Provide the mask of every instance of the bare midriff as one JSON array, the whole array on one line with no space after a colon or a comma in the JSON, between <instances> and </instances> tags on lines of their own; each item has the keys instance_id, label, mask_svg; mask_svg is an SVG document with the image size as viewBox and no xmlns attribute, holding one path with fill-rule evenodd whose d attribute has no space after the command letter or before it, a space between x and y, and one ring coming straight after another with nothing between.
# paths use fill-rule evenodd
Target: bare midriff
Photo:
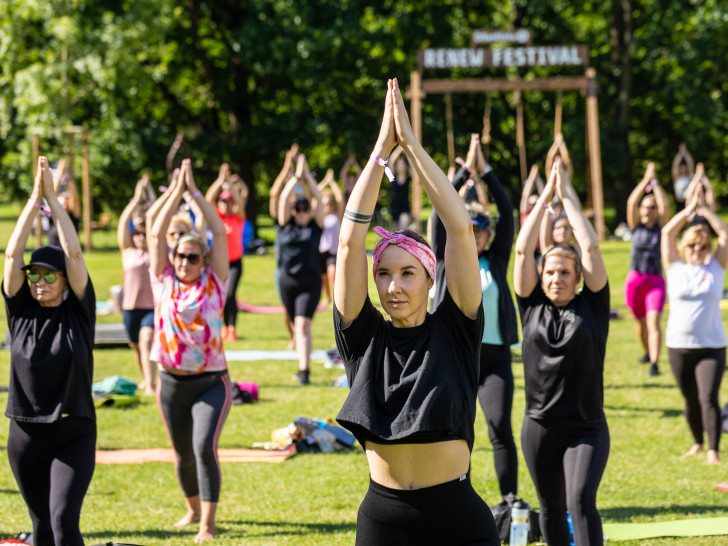
<instances>
[{"instance_id":1,"label":"bare midriff","mask_svg":"<svg viewBox=\"0 0 728 546\"><path fill-rule=\"evenodd\" d=\"M160 363L157 363L160 370L169 373L173 375L181 376L196 375L204 372L184 370L164 365Z\"/></svg>"},{"instance_id":2,"label":"bare midriff","mask_svg":"<svg viewBox=\"0 0 728 546\"><path fill-rule=\"evenodd\" d=\"M369 441L365 442L371 478L374 482L393 489L405 490L420 489L452 481L467 473L469 469L470 454L466 440L451 440L441 442L422 444L379 444Z\"/></svg>"}]
</instances>

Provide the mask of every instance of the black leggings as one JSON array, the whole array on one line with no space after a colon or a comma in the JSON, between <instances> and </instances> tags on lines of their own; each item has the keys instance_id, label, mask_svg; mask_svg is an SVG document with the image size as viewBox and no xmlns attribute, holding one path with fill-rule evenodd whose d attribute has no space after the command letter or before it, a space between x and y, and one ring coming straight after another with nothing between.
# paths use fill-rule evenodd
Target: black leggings
<instances>
[{"instance_id":1,"label":"black leggings","mask_svg":"<svg viewBox=\"0 0 728 546\"><path fill-rule=\"evenodd\" d=\"M235 327L238 310L236 295L237 288L242 277L243 271L242 257L238 259L229 263L229 271L226 300L224 307L223 316L225 325Z\"/></svg>"},{"instance_id":2,"label":"black leggings","mask_svg":"<svg viewBox=\"0 0 728 546\"><path fill-rule=\"evenodd\" d=\"M523 422L521 436L524 457L539 498L540 508L540 526L546 542L551 545L568 545L570 540L566 512L567 508L573 523L575 544L586 546L603 546L603 536L601 519L596 506L596 495L609 456L610 440L606 419L592 425L562 421L537 421L526 416Z\"/></svg>"},{"instance_id":3,"label":"black leggings","mask_svg":"<svg viewBox=\"0 0 728 546\"><path fill-rule=\"evenodd\" d=\"M469 476L465 475L460 478L446 483L421 489L409 490L390 489L371 480L368 490L358 510L356 546L449 545L465 544L489 546L500 546L500 541L492 514L486 503L481 499L472 487Z\"/></svg>"},{"instance_id":4,"label":"black leggings","mask_svg":"<svg viewBox=\"0 0 728 546\"><path fill-rule=\"evenodd\" d=\"M158 402L163 419L177 458L176 472L184 497L193 497L199 494L202 501L209 502L218 502L221 483L221 475L217 453L218 439L231 404L232 392L228 371L179 376L164 372L160 373L160 387L158 393Z\"/></svg>"},{"instance_id":5,"label":"black leggings","mask_svg":"<svg viewBox=\"0 0 728 546\"><path fill-rule=\"evenodd\" d=\"M10 421L7 446L9 463L29 512L33 527L34 544L41 546L51 545L62 546L84 546L79 526L82 504L93 475L95 466L96 422L88 418L76 417L67 417L52 423L29 423Z\"/></svg>"},{"instance_id":6,"label":"black leggings","mask_svg":"<svg viewBox=\"0 0 728 546\"><path fill-rule=\"evenodd\" d=\"M695 444L703 445L703 432L707 432L709 449L718 451L721 433L721 412L718 399L719 390L722 378L726 365L726 348L682 349L668 348L668 355L671 369L683 396L685 400L685 415Z\"/></svg>"},{"instance_id":7,"label":"black leggings","mask_svg":"<svg viewBox=\"0 0 728 546\"><path fill-rule=\"evenodd\" d=\"M482 344L480 354L480 369L478 393L479 402L485 416L493 451L496 475L499 483L501 494L504 496L511 492L515 495L517 491L518 467L517 449L513 437L511 418L514 390L514 382L512 370L512 361L510 347L506 345Z\"/></svg>"}]
</instances>

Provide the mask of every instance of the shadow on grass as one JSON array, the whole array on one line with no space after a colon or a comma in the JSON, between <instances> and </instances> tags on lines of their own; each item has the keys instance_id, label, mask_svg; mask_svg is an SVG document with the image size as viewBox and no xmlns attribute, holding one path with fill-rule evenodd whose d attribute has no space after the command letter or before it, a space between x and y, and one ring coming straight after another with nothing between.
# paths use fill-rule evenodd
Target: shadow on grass
<instances>
[{"instance_id":1,"label":"shadow on grass","mask_svg":"<svg viewBox=\"0 0 728 546\"><path fill-rule=\"evenodd\" d=\"M672 418L684 416L684 410L680 409L670 409L648 408L621 406L609 406L605 405L603 409L616 412L624 411L638 413L648 413L652 414L657 413L663 418ZM631 416L610 415L610 418L628 418Z\"/></svg>"},{"instance_id":2,"label":"shadow on grass","mask_svg":"<svg viewBox=\"0 0 728 546\"><path fill-rule=\"evenodd\" d=\"M655 389L659 389L674 390L678 388L675 384L665 384L655 383L649 382L651 383L618 384L605 384L604 387L605 390L623 390L630 389L634 390Z\"/></svg>"},{"instance_id":3,"label":"shadow on grass","mask_svg":"<svg viewBox=\"0 0 728 546\"><path fill-rule=\"evenodd\" d=\"M684 519L693 518L697 516L716 515L725 515L726 511L726 506L692 504L694 505L675 505L648 507L636 506L623 507L601 508L599 510L602 520L615 523L627 523L631 522L632 518L646 516L646 517L661 516L677 517L679 519Z\"/></svg>"},{"instance_id":4,"label":"shadow on grass","mask_svg":"<svg viewBox=\"0 0 728 546\"><path fill-rule=\"evenodd\" d=\"M225 523L232 525L244 525L249 526L244 535L250 538L256 537L273 536L299 536L304 534L325 535L331 535L352 532L356 530L356 522L336 523L310 523L306 522L274 521L247 521L225 520ZM271 528L267 531L255 532L255 530L250 528L258 527Z\"/></svg>"},{"instance_id":5,"label":"shadow on grass","mask_svg":"<svg viewBox=\"0 0 728 546\"><path fill-rule=\"evenodd\" d=\"M132 540L125 537L145 537L150 539L159 540L188 535L192 538L196 535L197 531L196 527L189 530L176 530L172 531L168 529L125 530L105 531L87 532L81 531L86 542L90 544L93 540L95 543L99 541L103 544L110 541L127 540Z\"/></svg>"}]
</instances>

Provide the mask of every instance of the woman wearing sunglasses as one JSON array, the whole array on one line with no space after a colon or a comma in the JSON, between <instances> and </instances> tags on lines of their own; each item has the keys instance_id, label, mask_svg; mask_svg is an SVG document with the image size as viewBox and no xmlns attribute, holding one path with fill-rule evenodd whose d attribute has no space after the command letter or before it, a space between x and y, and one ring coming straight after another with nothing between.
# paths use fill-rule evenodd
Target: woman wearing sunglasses
<instances>
[{"instance_id":1,"label":"woman wearing sunglasses","mask_svg":"<svg viewBox=\"0 0 728 546\"><path fill-rule=\"evenodd\" d=\"M461 199L447 178L418 142L411 126L396 78L388 82L383 118L377 143L347 203L337 256L334 321L336 342L343 359L351 390L336 419L352 432L366 451L370 474L369 488L357 512L357 545L420 544L467 544L496 545L501 544L490 509L474 490L469 479L470 456L474 441L474 425L478 379L478 356L483 328L483 316L477 254L471 222ZM423 237L410 229L392 234L378 227L373 229L383 237L373 252L373 276L383 310L391 319L386 321L368 297L366 238L379 193L382 175L394 178L386 162L397 143L403 147L448 233L446 257L448 288L438 308L431 315L427 311L428 292L435 276L435 255Z\"/></svg>"},{"instance_id":2,"label":"woman wearing sunglasses","mask_svg":"<svg viewBox=\"0 0 728 546\"><path fill-rule=\"evenodd\" d=\"M720 386L726 363L725 349L727 341L722 322L720 304L723 294L725 270L728 265L728 226L706 205L702 192L696 192L685 209L677 213L662 229L662 256L667 279L667 295L669 299L669 311L665 337L670 365L685 401L685 414L693 439L693 445L685 455L692 456L703 450L705 431L708 439L707 462L714 464L719 463L719 444L721 433L721 414L718 398ZM676 243L678 232L696 215L702 216L718 236L718 246L713 253L710 230L702 223L692 225L685 230L681 240L682 260ZM699 180L703 173L703 165L698 163L694 177Z\"/></svg>"},{"instance_id":3,"label":"woman wearing sunglasses","mask_svg":"<svg viewBox=\"0 0 728 546\"><path fill-rule=\"evenodd\" d=\"M95 294L83 257L79 241L71 220L56 196L50 167L45 157L40 157L31 196L20 215L6 248L3 288L11 341L11 368L6 416L10 419L7 448L9 462L33 523L34 544L84 545L79 526L82 503L94 472L96 433L95 413L91 391L95 316ZM24 264L24 251L39 211L44 197L51 211L43 211L56 225L62 247L44 246L33 251L29 265Z\"/></svg>"},{"instance_id":4,"label":"woman wearing sunglasses","mask_svg":"<svg viewBox=\"0 0 728 546\"><path fill-rule=\"evenodd\" d=\"M478 390L478 399L487 423L490 441L492 445L496 476L499 483L501 494L504 498L510 493L517 495L518 461L511 423L514 388L511 351L510 346L518 341L516 316L507 276L515 229L512 204L502 185L485 161L478 134L473 134L465 163L452 180L454 188L459 190L471 176L481 175L498 209L498 218L494 231L491 216L481 203L474 201L466 205L471 221L477 249L484 314L484 329L481 341ZM436 309L445 294L445 247L447 239L446 232L437 212L433 212L431 219L434 234L433 247L437 260L437 278L436 295L432 303L432 309Z\"/></svg>"},{"instance_id":5,"label":"woman wearing sunglasses","mask_svg":"<svg viewBox=\"0 0 728 546\"><path fill-rule=\"evenodd\" d=\"M149 177L145 174L136 184L134 195L120 215L117 230L117 238L122 257L123 277L121 308L125 327L130 340L129 344L142 375L141 387L146 395L155 395L156 369L149 357L152 345L154 324L154 304L149 271L149 254L146 235L146 223L143 213L150 204L148 191L149 185Z\"/></svg>"},{"instance_id":6,"label":"woman wearing sunglasses","mask_svg":"<svg viewBox=\"0 0 728 546\"><path fill-rule=\"evenodd\" d=\"M174 525L180 527L199 522L199 530L194 539L195 543L211 541L215 534L215 516L220 490L221 478L217 452L218 439L231 403L231 389L221 337L222 314L226 296L229 266L225 228L214 207L206 201L194 183L190 160L185 159L170 193L151 229L149 240L150 268L156 308L155 319L155 335L150 358L159 365L158 404L177 458L177 476L186 501L187 513ZM186 189L198 205L212 233L212 242L208 251L205 241L197 234L182 235L175 244L169 257L165 236L169 224Z\"/></svg>"},{"instance_id":7,"label":"woman wearing sunglasses","mask_svg":"<svg viewBox=\"0 0 728 546\"><path fill-rule=\"evenodd\" d=\"M315 180L308 169L305 157L301 153L298 158L296 174L288 180L280 195L278 217L279 229L277 239L279 247L280 275L279 281L281 298L287 314L293 321L293 331L299 362L298 381L299 385L308 385L310 381L310 355L312 347L311 323L321 295L322 283L318 252L326 214L322 201L321 193ZM294 198L296 188L300 184L309 187L312 195L311 201L302 194Z\"/></svg>"}]
</instances>

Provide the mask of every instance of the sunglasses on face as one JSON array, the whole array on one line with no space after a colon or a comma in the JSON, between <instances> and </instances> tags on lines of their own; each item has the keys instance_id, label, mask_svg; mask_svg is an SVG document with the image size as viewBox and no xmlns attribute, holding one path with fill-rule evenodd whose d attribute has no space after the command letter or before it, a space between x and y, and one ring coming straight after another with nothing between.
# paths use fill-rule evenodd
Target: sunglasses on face
<instances>
[{"instance_id":1,"label":"sunglasses on face","mask_svg":"<svg viewBox=\"0 0 728 546\"><path fill-rule=\"evenodd\" d=\"M307 212L311 209L309 207L303 206L297 206L292 209L297 213Z\"/></svg>"},{"instance_id":2,"label":"sunglasses on face","mask_svg":"<svg viewBox=\"0 0 728 546\"><path fill-rule=\"evenodd\" d=\"M144 231L134 231L133 234L135 236L140 236L144 237L146 236L146 232Z\"/></svg>"},{"instance_id":3,"label":"sunglasses on face","mask_svg":"<svg viewBox=\"0 0 728 546\"><path fill-rule=\"evenodd\" d=\"M175 258L181 262L187 260L188 264L192 265L196 265L200 262L201 256L200 254L195 254L193 253L189 254L185 254L178 252L175 253Z\"/></svg>"},{"instance_id":4,"label":"sunglasses on face","mask_svg":"<svg viewBox=\"0 0 728 546\"><path fill-rule=\"evenodd\" d=\"M42 277L47 284L52 284L58 279L59 273L54 272L50 272L43 274L36 272L27 272L27 277L30 282L35 284L39 282Z\"/></svg>"},{"instance_id":5,"label":"sunglasses on face","mask_svg":"<svg viewBox=\"0 0 728 546\"><path fill-rule=\"evenodd\" d=\"M690 243L685 245L685 248L689 248L693 251L703 251L708 249L707 245L705 245L695 242L697 243Z\"/></svg>"}]
</instances>

